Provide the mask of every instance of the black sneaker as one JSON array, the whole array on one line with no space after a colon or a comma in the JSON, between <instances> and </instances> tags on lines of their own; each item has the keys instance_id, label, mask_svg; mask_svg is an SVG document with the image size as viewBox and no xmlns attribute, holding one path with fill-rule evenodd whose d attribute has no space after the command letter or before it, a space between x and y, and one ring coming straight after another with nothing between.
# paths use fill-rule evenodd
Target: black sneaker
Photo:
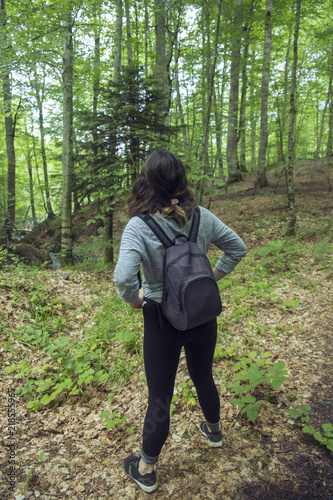
<instances>
[{"instance_id":1,"label":"black sneaker","mask_svg":"<svg viewBox=\"0 0 333 500\"><path fill-rule=\"evenodd\" d=\"M216 432L214 432L210 431L207 422L202 422L200 425L200 429L203 435L207 438L209 446L214 447L221 447L222 445L222 435L220 430Z\"/></svg>"},{"instance_id":2,"label":"black sneaker","mask_svg":"<svg viewBox=\"0 0 333 500\"><path fill-rule=\"evenodd\" d=\"M156 477L155 471L141 475L138 469L140 458L133 455L126 458L124 462L124 467L125 471L144 491L149 493L154 491L158 485Z\"/></svg>"}]
</instances>

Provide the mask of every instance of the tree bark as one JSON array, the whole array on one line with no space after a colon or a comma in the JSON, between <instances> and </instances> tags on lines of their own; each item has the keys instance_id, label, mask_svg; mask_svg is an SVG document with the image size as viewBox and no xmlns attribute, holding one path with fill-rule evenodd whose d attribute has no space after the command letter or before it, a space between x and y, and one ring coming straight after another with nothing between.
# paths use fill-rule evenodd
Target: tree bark
<instances>
[{"instance_id":1,"label":"tree bark","mask_svg":"<svg viewBox=\"0 0 333 500\"><path fill-rule=\"evenodd\" d=\"M257 116L255 98L255 86L254 79L253 76L250 80L250 136L251 158L251 170L253 171L256 166L256 142L257 120ZM252 62L251 69L252 74L252 65L254 65L254 62Z\"/></svg>"},{"instance_id":2,"label":"tree bark","mask_svg":"<svg viewBox=\"0 0 333 500\"><path fill-rule=\"evenodd\" d=\"M270 62L272 33L272 22L273 0L266 0L265 31L264 47L263 66L262 78L261 97L261 117L260 140L258 159L258 167L257 178L255 183L255 187L260 188L266 187L268 183L266 175L266 153L268 141L268 115L267 111L268 107L268 96L270 73Z\"/></svg>"},{"instance_id":3,"label":"tree bark","mask_svg":"<svg viewBox=\"0 0 333 500\"><path fill-rule=\"evenodd\" d=\"M179 67L178 62L180 53L179 48L177 50L175 70L175 87L177 99L176 99L179 115L181 126L183 141L183 145L184 151L188 151L188 142L187 131L182 103L181 98L180 92L179 75Z\"/></svg>"},{"instance_id":4,"label":"tree bark","mask_svg":"<svg viewBox=\"0 0 333 500\"><path fill-rule=\"evenodd\" d=\"M62 154L62 189L61 212L61 267L72 266L74 263L73 259L72 222L71 218L72 212L73 150L73 49L72 26L73 21L69 5L63 21L63 131Z\"/></svg>"},{"instance_id":5,"label":"tree bark","mask_svg":"<svg viewBox=\"0 0 333 500\"><path fill-rule=\"evenodd\" d=\"M42 158L44 179L47 214L49 218L54 218L55 216L54 212L53 212L50 194L48 175L47 160L45 144L45 140L44 121L43 111L44 91L40 94L40 89L38 81L38 77L36 68L35 66L34 77L34 88L37 105L39 116L39 125L41 145L41 152Z\"/></svg>"},{"instance_id":6,"label":"tree bark","mask_svg":"<svg viewBox=\"0 0 333 500\"><path fill-rule=\"evenodd\" d=\"M148 8L147 4L148 0L144 0L144 26L145 32L144 36L145 48L145 66L144 64L145 72L145 76L147 79L148 75L148 50L149 30L149 25Z\"/></svg>"},{"instance_id":7,"label":"tree bark","mask_svg":"<svg viewBox=\"0 0 333 500\"><path fill-rule=\"evenodd\" d=\"M127 38L126 42L127 48L127 55L128 65L131 66L132 62L132 41L131 34L130 9L129 0L125 0L126 18L126 26Z\"/></svg>"},{"instance_id":8,"label":"tree bark","mask_svg":"<svg viewBox=\"0 0 333 500\"><path fill-rule=\"evenodd\" d=\"M31 151L27 142L27 146L26 155L28 171L29 179L29 186L30 200L30 204L32 211L33 226L35 227L37 224L35 208L34 195L34 190L33 177L32 170Z\"/></svg>"},{"instance_id":9,"label":"tree bark","mask_svg":"<svg viewBox=\"0 0 333 500\"><path fill-rule=\"evenodd\" d=\"M7 32L7 17L5 0L1 0L0 6L1 24L1 51L2 73L2 80L3 96L5 119L5 126L6 148L8 166L7 175L7 210L6 231L8 236L10 237L14 228L15 222L16 190L16 163L14 142L15 136L15 125L13 121L11 103L12 98L11 83L11 78L9 69L10 65L8 58L8 52L10 48L8 45Z\"/></svg>"},{"instance_id":10,"label":"tree bark","mask_svg":"<svg viewBox=\"0 0 333 500\"><path fill-rule=\"evenodd\" d=\"M209 165L208 144L209 136L209 128L211 113L212 101L214 89L215 72L216 68L219 33L220 29L221 5L221 0L218 0L218 13L216 23L216 27L214 43L214 49L213 60L208 78L208 94L206 106L206 112L203 118L203 135L202 146L201 150L200 161L204 163L203 175L206 175L208 171ZM205 178L203 178L200 185L200 196L199 201L202 205L203 195L205 183Z\"/></svg>"},{"instance_id":11,"label":"tree bark","mask_svg":"<svg viewBox=\"0 0 333 500\"><path fill-rule=\"evenodd\" d=\"M246 23L245 28L244 50L243 54L242 71L242 80L241 103L240 107L239 128L238 142L240 143L240 169L244 174L247 170L246 165L246 129L245 125L246 121L247 94L248 80L247 76L248 62L248 58L250 39L250 35L252 28L252 18L253 10L254 6L252 1L249 11L249 18Z\"/></svg>"},{"instance_id":12,"label":"tree bark","mask_svg":"<svg viewBox=\"0 0 333 500\"><path fill-rule=\"evenodd\" d=\"M315 154L315 158L318 159L320 155L320 149L321 149L324 126L327 109L329 105L330 97L332 90L332 74L330 77L328 90L326 99L323 111L322 112L320 127L318 136L317 140L317 144Z\"/></svg>"},{"instance_id":13,"label":"tree bark","mask_svg":"<svg viewBox=\"0 0 333 500\"><path fill-rule=\"evenodd\" d=\"M333 102L332 81L332 77L330 78L329 93L329 125L328 136L326 152L327 156L332 156L332 147L333 127Z\"/></svg>"},{"instance_id":14,"label":"tree bark","mask_svg":"<svg viewBox=\"0 0 333 500\"><path fill-rule=\"evenodd\" d=\"M296 222L296 212L294 190L294 130L296 118L295 93L296 89L296 77L298 53L298 39L300 19L301 0L297 0L296 11L295 29L294 33L293 52L293 62L290 93L290 115L288 139L288 159L286 171L287 185L289 216L289 222L287 231L287 235L290 236L295 234Z\"/></svg>"},{"instance_id":15,"label":"tree bark","mask_svg":"<svg viewBox=\"0 0 333 500\"><path fill-rule=\"evenodd\" d=\"M171 91L166 45L166 17L165 0L154 0L155 10L155 27L156 49L156 57L155 62L154 75L158 82L157 86L161 93L161 98L158 111L166 121L168 116L170 107L170 91Z\"/></svg>"},{"instance_id":16,"label":"tree bark","mask_svg":"<svg viewBox=\"0 0 333 500\"><path fill-rule=\"evenodd\" d=\"M122 0L117 0L116 9L116 14L115 37L114 60L114 79L116 82L119 78L121 69L121 51L122 29L122 14L123 16Z\"/></svg>"},{"instance_id":17,"label":"tree bark","mask_svg":"<svg viewBox=\"0 0 333 500\"><path fill-rule=\"evenodd\" d=\"M114 254L113 253L113 206L112 202L114 196L110 194L104 201L104 263L106 264L113 263ZM118 0L116 7L116 34L115 39L114 62L114 80L117 84L120 80L121 72L121 59L122 25L123 9L122 0Z\"/></svg>"},{"instance_id":18,"label":"tree bark","mask_svg":"<svg viewBox=\"0 0 333 500\"><path fill-rule=\"evenodd\" d=\"M289 34L287 50L285 63L284 74L283 98L282 109L282 114L281 116L279 105L278 106L278 116L279 130L278 153L278 159L281 164L285 164L284 143L284 135L286 123L287 111L288 82L289 60L291 43L292 29Z\"/></svg>"},{"instance_id":19,"label":"tree bark","mask_svg":"<svg viewBox=\"0 0 333 500\"><path fill-rule=\"evenodd\" d=\"M242 177L239 166L237 143L238 137L238 109L239 83L240 61L240 55L242 39L243 0L235 0L234 29L232 40L231 60L230 79L229 105L228 120L227 147L228 182L228 184L239 181Z\"/></svg>"}]
</instances>

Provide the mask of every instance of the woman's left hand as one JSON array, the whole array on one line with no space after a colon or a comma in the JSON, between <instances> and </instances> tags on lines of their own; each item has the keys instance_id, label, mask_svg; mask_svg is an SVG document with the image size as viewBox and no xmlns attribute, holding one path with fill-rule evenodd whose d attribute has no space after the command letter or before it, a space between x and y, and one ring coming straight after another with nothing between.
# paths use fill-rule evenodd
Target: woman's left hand
<instances>
[{"instance_id":1,"label":"woman's left hand","mask_svg":"<svg viewBox=\"0 0 333 500\"><path fill-rule=\"evenodd\" d=\"M139 291L139 295L137 299L134 303L129 303L130 306L134 309L140 309L143 301L144 299L144 290L142 286Z\"/></svg>"}]
</instances>

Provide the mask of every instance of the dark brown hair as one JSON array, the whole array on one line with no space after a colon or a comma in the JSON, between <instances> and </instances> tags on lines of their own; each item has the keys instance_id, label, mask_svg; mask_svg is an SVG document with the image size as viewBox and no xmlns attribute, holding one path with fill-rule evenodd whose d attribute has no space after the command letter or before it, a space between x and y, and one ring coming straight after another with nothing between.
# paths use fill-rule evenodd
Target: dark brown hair
<instances>
[{"instance_id":1,"label":"dark brown hair","mask_svg":"<svg viewBox=\"0 0 333 500\"><path fill-rule=\"evenodd\" d=\"M185 169L179 158L167 150L159 149L150 154L144 163L142 171L139 177L133 185L132 192L128 200L128 215L131 217L147 213L154 213L159 212L165 217L173 219L182 227L191 216L194 210L195 206L194 200L188 188L188 184ZM171 199L179 199L179 204L171 204Z\"/></svg>"}]
</instances>

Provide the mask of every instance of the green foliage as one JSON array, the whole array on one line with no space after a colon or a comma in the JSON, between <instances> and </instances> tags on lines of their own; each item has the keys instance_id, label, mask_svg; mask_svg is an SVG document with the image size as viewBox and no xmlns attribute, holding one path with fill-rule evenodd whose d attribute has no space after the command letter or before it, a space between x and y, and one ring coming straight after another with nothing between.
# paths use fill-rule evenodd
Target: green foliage
<instances>
[{"instance_id":1,"label":"green foliage","mask_svg":"<svg viewBox=\"0 0 333 500\"><path fill-rule=\"evenodd\" d=\"M120 381L121 379L128 380L141 365L142 355L137 332L138 315L132 314L133 331L130 331L128 318L124 312L124 307L116 295L110 295L96 302L100 304L90 325L86 325L81 336L74 338L64 333L64 328L70 329L75 326L74 322L68 320L67 304L60 298L53 298L47 293L43 279L38 274L33 286L24 299L28 303L27 316L32 322L29 326L19 327L13 335L18 341L33 350L38 349L42 355L38 363L30 363L28 358L23 361L9 365L4 369L8 373L15 373L18 380L22 380L22 384L17 390L17 394L28 399L27 407L32 410L38 410L65 396L85 395L86 388L92 384L102 384L106 379ZM109 352L114 342L122 346L118 356L114 356L110 365ZM12 300L23 301L19 287Z\"/></svg>"},{"instance_id":2,"label":"green foliage","mask_svg":"<svg viewBox=\"0 0 333 500\"><path fill-rule=\"evenodd\" d=\"M188 383L184 382L180 382L178 385L179 387L182 391L182 395L187 406L195 406L197 401L196 399L197 395L196 391L194 389L194 385L192 380L189 380Z\"/></svg>"},{"instance_id":3,"label":"green foliage","mask_svg":"<svg viewBox=\"0 0 333 500\"><path fill-rule=\"evenodd\" d=\"M319 443L324 445L331 451L333 451L333 425L330 423L326 423L322 425L322 432L316 430L313 426L309 425L304 425L302 428L302 432L306 434L311 434ZM300 419L301 421L309 423L310 421L309 413L311 409L310 405L303 405L303 407L297 410L291 409L288 412L290 416L294 419Z\"/></svg>"},{"instance_id":4,"label":"green foliage","mask_svg":"<svg viewBox=\"0 0 333 500\"><path fill-rule=\"evenodd\" d=\"M295 239L285 239L281 240L277 239L271 241L264 246L256 250L255 253L260 259L260 266L268 272L275 274L288 271L295 271L299 259L302 255L302 246L300 242Z\"/></svg>"},{"instance_id":5,"label":"green foliage","mask_svg":"<svg viewBox=\"0 0 333 500\"><path fill-rule=\"evenodd\" d=\"M108 431L117 425L120 425L128 419L128 416L124 415L123 417L119 417L119 415L117 411L116 410L112 411L112 413L108 410L104 410L101 414L101 415L105 420L105 424Z\"/></svg>"},{"instance_id":6,"label":"green foliage","mask_svg":"<svg viewBox=\"0 0 333 500\"><path fill-rule=\"evenodd\" d=\"M300 418L301 420L305 422L309 422L310 420L309 413L311 409L310 405L305 404L301 409L296 410L292 409L288 411L289 415L293 418L296 419Z\"/></svg>"},{"instance_id":7,"label":"green foliage","mask_svg":"<svg viewBox=\"0 0 333 500\"><path fill-rule=\"evenodd\" d=\"M229 391L241 396L232 399L232 403L240 408L242 414L243 412L253 423L258 416L260 407L266 402L258 399L258 389L261 393L261 397L268 400L272 391L280 387L287 378L287 371L285 367L285 363L282 361L272 364L269 358L273 355L269 352L265 352L261 358L256 351L250 351L247 355L242 357L236 356L236 350L239 344L235 343L231 346L228 352L217 348L216 353L217 359L229 358L237 361L231 368L231 372L235 372L232 381L227 382L226 386Z\"/></svg>"},{"instance_id":8,"label":"green foliage","mask_svg":"<svg viewBox=\"0 0 333 500\"><path fill-rule=\"evenodd\" d=\"M98 232L98 236L91 235L87 241L83 242L74 246L73 251L75 258L77 261L77 269L87 270L95 272L100 272L104 270L108 267L104 262L104 251L106 243L104 239L104 228L99 228Z\"/></svg>"}]
</instances>

